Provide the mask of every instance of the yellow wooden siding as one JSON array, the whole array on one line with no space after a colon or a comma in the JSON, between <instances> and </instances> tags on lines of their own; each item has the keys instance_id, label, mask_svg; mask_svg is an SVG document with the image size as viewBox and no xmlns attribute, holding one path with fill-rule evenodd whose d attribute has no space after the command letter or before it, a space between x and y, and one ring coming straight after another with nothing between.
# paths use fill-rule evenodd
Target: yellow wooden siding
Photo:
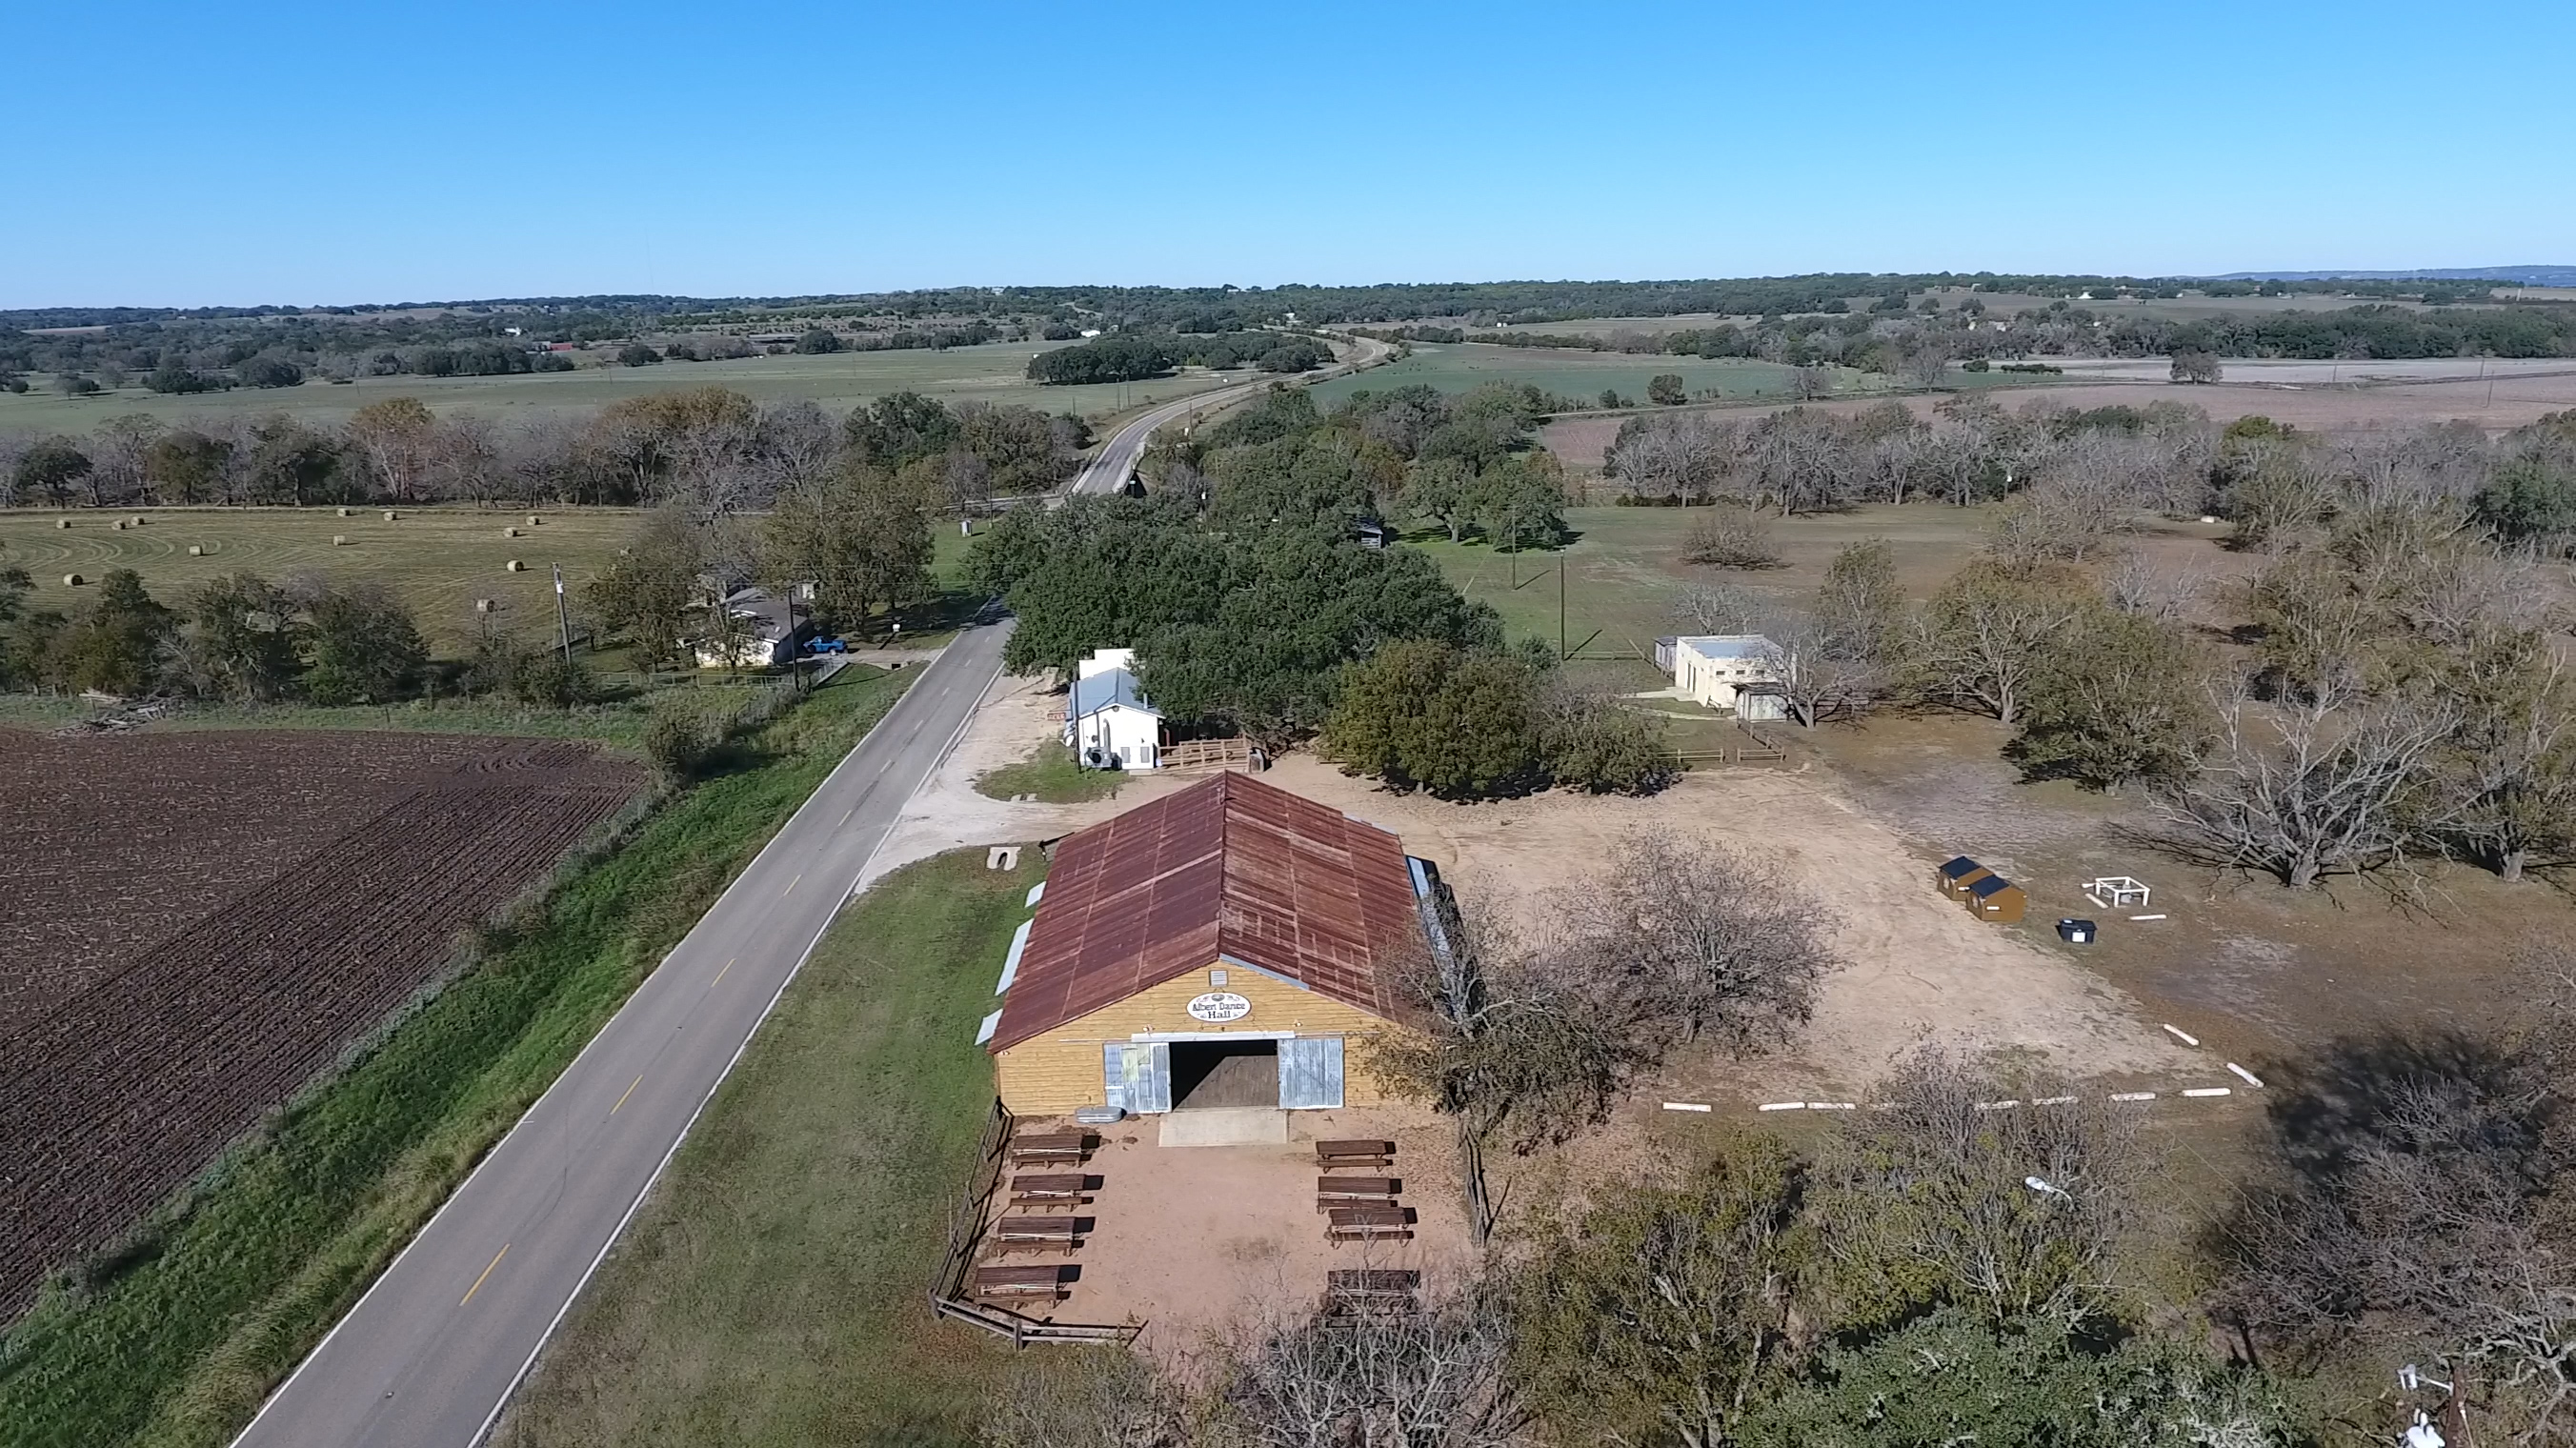
<instances>
[{"instance_id":1,"label":"yellow wooden siding","mask_svg":"<svg viewBox=\"0 0 2576 1448\"><path fill-rule=\"evenodd\" d=\"M1227 976L1225 985L1211 985L1208 969L1192 971L1001 1051L995 1056L996 1091L1013 1114L1029 1116L1063 1115L1085 1105L1106 1104L1103 1047L1106 1042L1131 1040L1138 1033L1249 1032L1293 1032L1299 1035L1338 1035L1344 1037L1345 1104L1355 1106L1375 1103L1385 1096L1367 1062L1368 1040L1406 1028L1368 1012L1239 966L1213 965ZM1214 991L1231 992L1251 1002L1251 1011L1239 1020L1218 1024L1196 1021L1185 1010L1190 999Z\"/></svg>"}]
</instances>

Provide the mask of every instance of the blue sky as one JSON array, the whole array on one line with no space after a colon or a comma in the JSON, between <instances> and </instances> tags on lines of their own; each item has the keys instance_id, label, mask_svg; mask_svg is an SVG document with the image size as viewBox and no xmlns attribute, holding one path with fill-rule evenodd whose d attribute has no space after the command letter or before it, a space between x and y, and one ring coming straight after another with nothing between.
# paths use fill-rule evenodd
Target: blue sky
<instances>
[{"instance_id":1,"label":"blue sky","mask_svg":"<svg viewBox=\"0 0 2576 1448\"><path fill-rule=\"evenodd\" d=\"M2576 263L2576 4L2515 4L1508 4L745 4L278 4L18 5L0 38L10 139L0 150L0 305L307 303L611 292L755 295L1019 282L1223 283L1731 276L1850 269L2186 273L2245 269Z\"/></svg>"}]
</instances>

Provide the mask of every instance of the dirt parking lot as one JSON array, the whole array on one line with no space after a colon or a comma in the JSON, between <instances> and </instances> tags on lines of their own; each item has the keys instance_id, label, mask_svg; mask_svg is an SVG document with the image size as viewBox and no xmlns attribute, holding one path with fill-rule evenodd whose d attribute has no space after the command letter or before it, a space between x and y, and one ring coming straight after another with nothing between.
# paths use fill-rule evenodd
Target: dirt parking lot
<instances>
[{"instance_id":1,"label":"dirt parking lot","mask_svg":"<svg viewBox=\"0 0 2576 1448\"><path fill-rule=\"evenodd\" d=\"M1167 1359L1187 1355L1214 1337L1231 1337L1258 1325L1268 1312L1300 1312L1321 1301L1329 1271L1348 1267L1420 1270L1426 1290L1436 1292L1464 1278L1472 1264L1452 1125L1422 1110L1383 1107L1294 1113L1286 1146L1164 1147L1159 1144L1159 1118L1133 1119L1107 1129L1084 1170L1100 1182L1091 1202L1079 1212L1094 1224L1077 1255L1079 1276L1053 1317L1066 1322L1147 1324L1141 1345ZM1412 1240L1334 1246L1325 1241L1325 1218L1315 1208L1317 1177L1311 1142L1331 1137L1395 1140L1400 1204L1414 1215ZM1046 1263L1064 1259L1043 1254L1012 1256L1013 1263Z\"/></svg>"}]
</instances>

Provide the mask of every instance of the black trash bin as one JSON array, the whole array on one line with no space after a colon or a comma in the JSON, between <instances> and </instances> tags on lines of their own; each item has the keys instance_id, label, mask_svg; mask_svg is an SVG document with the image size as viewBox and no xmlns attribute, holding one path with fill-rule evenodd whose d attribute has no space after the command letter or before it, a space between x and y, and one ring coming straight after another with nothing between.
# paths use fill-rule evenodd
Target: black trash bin
<instances>
[{"instance_id":1,"label":"black trash bin","mask_svg":"<svg viewBox=\"0 0 2576 1448\"><path fill-rule=\"evenodd\" d=\"M2064 918L2057 923L2057 932L2062 939L2070 943L2083 944L2094 943L2098 935L2098 927L2095 921L2087 919Z\"/></svg>"}]
</instances>

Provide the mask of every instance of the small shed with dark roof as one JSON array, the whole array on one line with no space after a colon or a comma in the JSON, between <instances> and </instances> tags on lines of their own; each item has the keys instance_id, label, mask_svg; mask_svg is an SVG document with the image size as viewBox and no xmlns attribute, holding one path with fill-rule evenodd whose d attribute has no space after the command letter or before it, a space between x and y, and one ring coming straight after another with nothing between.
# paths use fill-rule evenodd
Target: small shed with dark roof
<instances>
[{"instance_id":1,"label":"small shed with dark roof","mask_svg":"<svg viewBox=\"0 0 2576 1448\"><path fill-rule=\"evenodd\" d=\"M1367 1103L1381 1094L1363 1064L1370 1042L1406 1028L1390 977L1393 966L1432 947L1431 878L1387 831L1241 774L1225 773L1065 838L1056 848L1042 896L987 1038L1003 1103L1018 1116L1060 1115L1095 1104L1148 1113L1200 1106L1318 1108Z\"/></svg>"},{"instance_id":2,"label":"small shed with dark roof","mask_svg":"<svg viewBox=\"0 0 2576 1448\"><path fill-rule=\"evenodd\" d=\"M1970 857L1961 856L1950 859L1936 868L1935 885L1950 899L1964 901L1970 886L1980 879L1990 876L1992 872Z\"/></svg>"},{"instance_id":3,"label":"small shed with dark roof","mask_svg":"<svg viewBox=\"0 0 2576 1448\"><path fill-rule=\"evenodd\" d=\"M1977 879L1967 887L1965 902L1969 910L1980 918L2002 923L2016 923L2022 919L2026 909L2026 897L2022 890L2003 877L1989 873Z\"/></svg>"}]
</instances>

